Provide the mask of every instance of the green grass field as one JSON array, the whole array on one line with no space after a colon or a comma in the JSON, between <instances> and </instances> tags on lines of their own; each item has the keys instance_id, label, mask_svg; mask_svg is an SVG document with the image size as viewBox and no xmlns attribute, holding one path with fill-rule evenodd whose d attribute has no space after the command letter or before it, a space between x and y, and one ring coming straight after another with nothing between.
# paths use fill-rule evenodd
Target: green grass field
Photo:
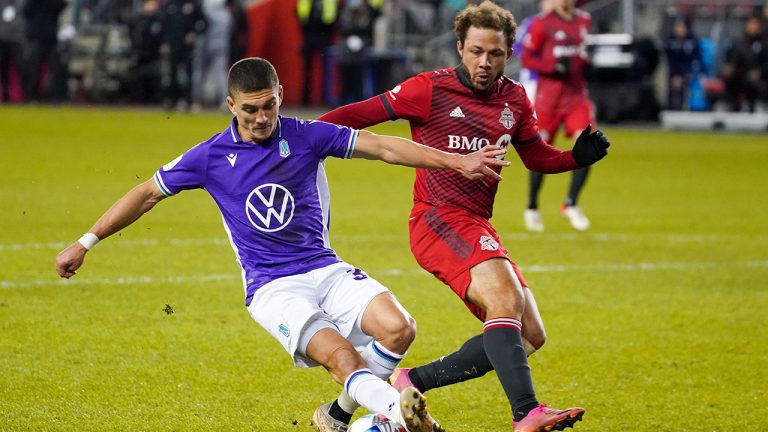
<instances>
[{"instance_id":1,"label":"green grass field","mask_svg":"<svg viewBox=\"0 0 768 432\"><path fill-rule=\"evenodd\" d=\"M296 369L280 346L250 318L244 306L239 271L214 204L202 190L167 200L121 234L98 244L75 279L59 280L53 268L55 253L80 236L121 195L186 149L227 127L227 115L180 115L154 111L0 106L1 204L0 243L0 431L311 431L308 420L317 405L334 398L339 389L322 369ZM580 405L588 409L579 431L768 431L768 135L692 134L607 127L611 153L593 171L581 203L594 224L588 233L574 233L557 212L570 176L547 176L541 200L547 232L529 235L521 226L528 178L517 156L511 154L492 221L534 290L550 336L545 348L530 359L539 398L557 407ZM419 323L419 334L402 365L416 365L452 351L482 327L446 287L418 268L408 249L406 221L411 199L412 170L376 162L329 160L328 167L332 193L332 243L341 256L390 287ZM478 380L428 392L431 410L449 431L511 431L509 407L494 374ZM382 133L407 134L407 124L393 123L374 129Z\"/></svg>"}]
</instances>

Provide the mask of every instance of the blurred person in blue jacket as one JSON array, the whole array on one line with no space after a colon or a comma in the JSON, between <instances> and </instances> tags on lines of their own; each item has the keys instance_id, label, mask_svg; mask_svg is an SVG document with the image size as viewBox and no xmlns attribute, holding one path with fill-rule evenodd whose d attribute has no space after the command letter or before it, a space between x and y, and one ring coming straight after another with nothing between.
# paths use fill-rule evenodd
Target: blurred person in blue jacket
<instances>
[{"instance_id":1,"label":"blurred person in blue jacket","mask_svg":"<svg viewBox=\"0 0 768 432\"><path fill-rule=\"evenodd\" d=\"M668 100L667 107L671 110L681 110L686 109L687 91L695 73L700 71L702 64L701 52L698 39L691 30L690 21L684 17L677 17L674 22L672 31L665 41L665 49L668 67Z\"/></svg>"}]
</instances>

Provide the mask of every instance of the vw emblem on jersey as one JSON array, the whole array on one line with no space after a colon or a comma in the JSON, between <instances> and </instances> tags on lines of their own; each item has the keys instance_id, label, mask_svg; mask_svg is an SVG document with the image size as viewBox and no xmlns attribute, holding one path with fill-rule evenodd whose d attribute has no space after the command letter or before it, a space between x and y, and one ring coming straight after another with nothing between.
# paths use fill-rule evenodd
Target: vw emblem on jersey
<instances>
[{"instance_id":1,"label":"vw emblem on jersey","mask_svg":"<svg viewBox=\"0 0 768 432\"><path fill-rule=\"evenodd\" d=\"M281 230L290 223L294 213L294 199L290 192L284 187L278 184L270 183L256 187L248 196L246 202L246 213L249 220L254 227L259 230L265 232L273 232Z\"/></svg>"},{"instance_id":2,"label":"vw emblem on jersey","mask_svg":"<svg viewBox=\"0 0 768 432\"><path fill-rule=\"evenodd\" d=\"M479 243L481 244L481 248L482 250L486 250L493 251L498 250L499 246L498 242L497 242L492 238L488 236L481 236Z\"/></svg>"},{"instance_id":3,"label":"vw emblem on jersey","mask_svg":"<svg viewBox=\"0 0 768 432\"><path fill-rule=\"evenodd\" d=\"M507 106L501 112L499 121L507 130L513 127L515 123L514 114Z\"/></svg>"}]
</instances>

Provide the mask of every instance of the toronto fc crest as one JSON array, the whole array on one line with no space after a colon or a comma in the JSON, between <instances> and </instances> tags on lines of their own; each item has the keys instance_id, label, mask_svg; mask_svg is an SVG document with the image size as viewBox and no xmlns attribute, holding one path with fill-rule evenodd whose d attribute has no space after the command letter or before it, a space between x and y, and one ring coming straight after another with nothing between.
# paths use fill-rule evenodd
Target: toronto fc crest
<instances>
[{"instance_id":1,"label":"toronto fc crest","mask_svg":"<svg viewBox=\"0 0 768 432\"><path fill-rule=\"evenodd\" d=\"M501 112L499 121L507 130L513 127L515 123L514 114L507 106Z\"/></svg>"}]
</instances>

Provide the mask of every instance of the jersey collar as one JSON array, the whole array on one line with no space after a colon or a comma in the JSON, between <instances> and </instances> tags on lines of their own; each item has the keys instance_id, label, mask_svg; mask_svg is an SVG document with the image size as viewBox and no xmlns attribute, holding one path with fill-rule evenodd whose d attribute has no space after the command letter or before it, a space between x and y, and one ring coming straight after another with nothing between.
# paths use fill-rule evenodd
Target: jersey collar
<instances>
[{"instance_id":1,"label":"jersey collar","mask_svg":"<svg viewBox=\"0 0 768 432\"><path fill-rule=\"evenodd\" d=\"M244 143L238 132L238 128L237 117L233 115L230 125L229 130L233 143ZM282 125L283 117L280 115L278 115L277 120L277 126L274 134L268 139L282 138Z\"/></svg>"}]
</instances>

